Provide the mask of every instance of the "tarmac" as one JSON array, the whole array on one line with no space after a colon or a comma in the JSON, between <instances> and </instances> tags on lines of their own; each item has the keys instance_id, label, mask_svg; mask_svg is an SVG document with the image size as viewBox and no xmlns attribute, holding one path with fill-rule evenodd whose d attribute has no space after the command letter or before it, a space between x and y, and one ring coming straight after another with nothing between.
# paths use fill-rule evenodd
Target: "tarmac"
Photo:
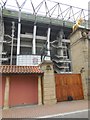
<instances>
[{"instance_id":1,"label":"tarmac","mask_svg":"<svg viewBox=\"0 0 90 120\"><path fill-rule=\"evenodd\" d=\"M38 118L43 117L44 119L44 116L59 114L61 114L71 112L77 111L84 110L88 109L88 104L90 103L86 100L78 100L74 101L69 101L59 102L55 104L51 105L33 105L25 106L17 107L13 107L9 109L5 110L0 110L0 118Z\"/></svg>"}]
</instances>

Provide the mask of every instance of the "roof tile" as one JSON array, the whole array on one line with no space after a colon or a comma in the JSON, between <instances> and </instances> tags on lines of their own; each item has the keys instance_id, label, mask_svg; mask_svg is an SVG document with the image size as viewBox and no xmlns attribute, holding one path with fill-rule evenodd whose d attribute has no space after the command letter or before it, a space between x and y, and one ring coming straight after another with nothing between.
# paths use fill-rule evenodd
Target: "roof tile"
<instances>
[{"instance_id":1,"label":"roof tile","mask_svg":"<svg viewBox=\"0 0 90 120\"><path fill-rule=\"evenodd\" d=\"M40 66L23 66L9 65L1 65L0 68L0 73L43 73L43 71L38 67Z\"/></svg>"}]
</instances>

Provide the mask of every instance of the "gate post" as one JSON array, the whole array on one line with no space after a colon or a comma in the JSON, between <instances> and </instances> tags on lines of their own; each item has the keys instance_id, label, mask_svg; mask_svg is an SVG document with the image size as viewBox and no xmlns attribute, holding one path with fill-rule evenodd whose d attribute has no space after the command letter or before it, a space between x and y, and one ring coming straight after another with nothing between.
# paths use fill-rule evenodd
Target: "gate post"
<instances>
[{"instance_id":1,"label":"gate post","mask_svg":"<svg viewBox=\"0 0 90 120\"><path fill-rule=\"evenodd\" d=\"M84 97L84 99L88 99L88 83L87 85L88 81L87 83L88 75L88 61L89 63L88 58L89 60L88 51L89 41L87 35L88 30L83 28L79 28L75 31L71 33L73 34L70 35L70 41L71 51L72 67L72 72L75 73L80 73L82 77L82 82Z\"/></svg>"},{"instance_id":2,"label":"gate post","mask_svg":"<svg viewBox=\"0 0 90 120\"><path fill-rule=\"evenodd\" d=\"M38 105L41 105L42 103L42 95L41 82L41 76L38 76Z\"/></svg>"},{"instance_id":3,"label":"gate post","mask_svg":"<svg viewBox=\"0 0 90 120\"><path fill-rule=\"evenodd\" d=\"M56 97L55 81L55 77L53 68L53 64L52 61L48 60L44 60L40 65L41 69L44 71L43 82L42 80L43 84L43 104L55 104L57 102Z\"/></svg>"}]
</instances>

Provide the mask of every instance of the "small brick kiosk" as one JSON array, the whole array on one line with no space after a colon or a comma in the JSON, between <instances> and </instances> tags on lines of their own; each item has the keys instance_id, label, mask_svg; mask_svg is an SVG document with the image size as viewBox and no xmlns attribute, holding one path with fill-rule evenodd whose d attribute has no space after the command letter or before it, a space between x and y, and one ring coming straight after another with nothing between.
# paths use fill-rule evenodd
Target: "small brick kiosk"
<instances>
[{"instance_id":1,"label":"small brick kiosk","mask_svg":"<svg viewBox=\"0 0 90 120\"><path fill-rule=\"evenodd\" d=\"M0 96L0 106L1 106L5 109L6 109L13 106L25 105L42 104L42 90L41 83L42 79L41 79L43 75L43 71L40 70L38 66L19 66L11 65L13 66L7 65L4 65L0 66L0 87L1 91Z\"/></svg>"}]
</instances>

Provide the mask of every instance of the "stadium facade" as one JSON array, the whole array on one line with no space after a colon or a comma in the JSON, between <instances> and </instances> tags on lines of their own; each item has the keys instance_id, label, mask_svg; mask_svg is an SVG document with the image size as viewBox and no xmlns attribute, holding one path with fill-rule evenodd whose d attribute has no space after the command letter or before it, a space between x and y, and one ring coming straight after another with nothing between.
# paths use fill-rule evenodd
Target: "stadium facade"
<instances>
[{"instance_id":1,"label":"stadium facade","mask_svg":"<svg viewBox=\"0 0 90 120\"><path fill-rule=\"evenodd\" d=\"M4 8L4 9L0 11L1 13L1 17L0 22L1 26L0 35L1 39L0 40L0 64L9 65L22 65L29 66L27 65L34 66L32 65L36 66L40 64L41 60L41 50L45 44L47 42L48 42L47 49L48 49L47 54L52 60L54 64L54 69L56 73L62 73L71 72L72 70L71 65L71 61L70 42L69 37L72 32L72 27L74 23L70 21L69 20L69 19L73 17L74 18L73 9L73 7L69 6L69 11L66 15L65 17L67 17L67 14L69 14L68 20L61 19L46 16L36 15L25 12L17 11L10 9L8 9ZM62 13L63 13L65 12L59 13L58 12L58 17L60 16L59 14L61 14L63 17ZM63 31L63 36L59 34ZM80 9L83 13L84 15L84 13L83 9ZM56 6L57 8L57 5L60 6L59 2ZM67 12L68 9L64 10ZM85 23L85 27L87 26ZM53 6L52 10L54 8ZM45 58L48 59L48 57Z\"/></svg>"}]
</instances>

